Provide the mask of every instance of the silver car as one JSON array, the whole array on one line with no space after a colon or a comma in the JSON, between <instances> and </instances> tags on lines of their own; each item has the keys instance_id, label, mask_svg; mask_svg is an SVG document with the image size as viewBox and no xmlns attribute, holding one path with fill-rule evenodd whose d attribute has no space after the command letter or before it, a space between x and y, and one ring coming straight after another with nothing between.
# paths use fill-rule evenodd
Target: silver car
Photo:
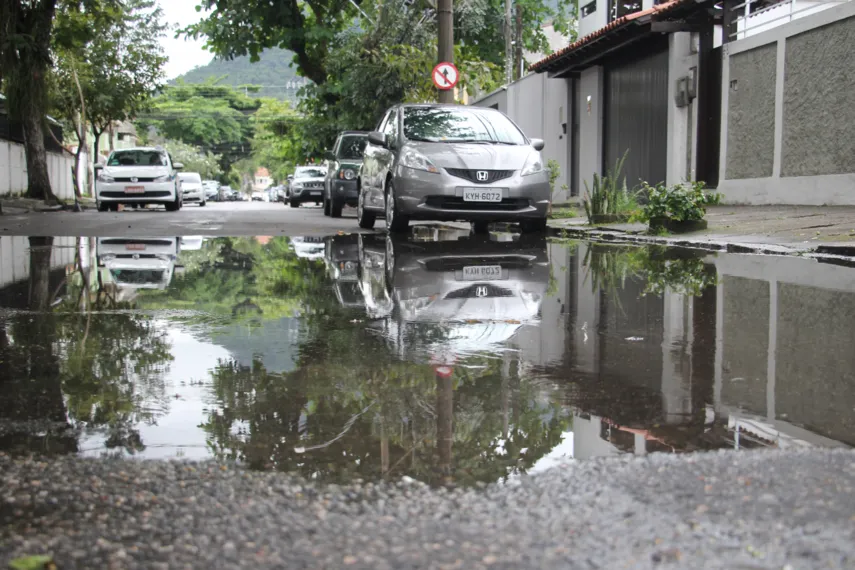
<instances>
[{"instance_id":1,"label":"silver car","mask_svg":"<svg viewBox=\"0 0 855 570\"><path fill-rule=\"evenodd\" d=\"M491 221L519 222L523 232L544 232L551 195L548 174L540 152L544 145L542 140L528 139L508 117L495 109L449 105L400 105L388 110L377 129L369 134L360 176L357 215L360 227L371 230L378 216L385 217L387 226L391 232L405 232L411 220L474 221L476 233L484 232Z\"/></svg>"}]
</instances>

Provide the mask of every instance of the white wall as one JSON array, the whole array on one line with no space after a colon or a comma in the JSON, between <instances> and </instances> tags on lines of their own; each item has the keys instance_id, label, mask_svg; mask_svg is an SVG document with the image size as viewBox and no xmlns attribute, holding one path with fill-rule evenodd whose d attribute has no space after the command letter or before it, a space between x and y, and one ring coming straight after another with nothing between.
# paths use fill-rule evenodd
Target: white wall
<instances>
[{"instance_id":1,"label":"white wall","mask_svg":"<svg viewBox=\"0 0 855 570\"><path fill-rule=\"evenodd\" d=\"M24 146L10 141L0 140L0 195L25 192L27 188L27 173ZM72 174L71 169L74 165L74 159L71 155L48 152L47 157L48 170L53 191L56 196L61 199L73 199L74 195Z\"/></svg>"},{"instance_id":2,"label":"white wall","mask_svg":"<svg viewBox=\"0 0 855 570\"><path fill-rule=\"evenodd\" d=\"M579 137L579 164L578 181L579 195L584 196L586 185L590 186L595 173L600 174L603 160L603 69L599 66L595 66L582 71L579 83L578 101L580 106Z\"/></svg>"},{"instance_id":3,"label":"white wall","mask_svg":"<svg viewBox=\"0 0 855 570\"><path fill-rule=\"evenodd\" d=\"M750 14L747 18L740 16L736 23L737 29L736 39L740 39L770 30L793 20L814 14L842 3L849 0L823 0L821 1L794 1L778 4Z\"/></svg>"},{"instance_id":4,"label":"white wall","mask_svg":"<svg viewBox=\"0 0 855 570\"><path fill-rule=\"evenodd\" d=\"M549 78L547 74L532 73L511 84L503 91L496 92L474 103L476 106L487 107L499 103L499 110L507 114L523 131L530 138L539 138L544 140L545 146L543 153L544 160L556 160L560 168L560 175L555 184L554 202L558 203L567 202L569 191L562 191L563 185L570 186L570 167L568 145L569 136L563 134L560 121L567 121L569 130L569 95L568 90L569 80Z\"/></svg>"},{"instance_id":5,"label":"white wall","mask_svg":"<svg viewBox=\"0 0 855 570\"><path fill-rule=\"evenodd\" d=\"M669 80L668 105L668 145L666 179L668 185L676 184L689 180L695 180L696 157L694 151L697 145L697 97L687 107L677 107L675 101L676 83L678 78L692 75L691 68L698 69L698 53L692 53L693 34L686 32L669 34L669 63L668 76Z\"/></svg>"},{"instance_id":6,"label":"white wall","mask_svg":"<svg viewBox=\"0 0 855 570\"><path fill-rule=\"evenodd\" d=\"M9 284L27 279L29 275L29 242L27 236L1 236L0 241L0 287L4 287ZM59 237L54 239L51 259L51 270L74 263L76 237Z\"/></svg>"},{"instance_id":7,"label":"white wall","mask_svg":"<svg viewBox=\"0 0 855 570\"><path fill-rule=\"evenodd\" d=\"M597 6L595 12L579 20L579 30L578 37L582 38L602 28L608 24L608 4L607 0L596 0ZM587 5L589 2L585 0L579 0L579 12L581 17L582 7Z\"/></svg>"}]
</instances>

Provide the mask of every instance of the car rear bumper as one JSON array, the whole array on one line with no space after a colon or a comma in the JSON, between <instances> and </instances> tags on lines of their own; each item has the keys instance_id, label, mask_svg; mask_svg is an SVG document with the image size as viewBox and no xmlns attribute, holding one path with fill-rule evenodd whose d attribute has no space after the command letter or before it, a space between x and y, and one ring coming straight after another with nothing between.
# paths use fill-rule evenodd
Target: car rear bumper
<instances>
[{"instance_id":1,"label":"car rear bumper","mask_svg":"<svg viewBox=\"0 0 855 570\"><path fill-rule=\"evenodd\" d=\"M175 200L175 188L173 182L155 183L149 182L136 184L126 183L112 183L96 182L96 196L99 201L107 203L144 203L171 202ZM145 189L142 193L137 192L129 193L125 189L129 186L141 186Z\"/></svg>"},{"instance_id":2,"label":"car rear bumper","mask_svg":"<svg viewBox=\"0 0 855 570\"><path fill-rule=\"evenodd\" d=\"M547 216L551 195L547 171L523 177L516 172L511 177L489 184L478 184L443 173L436 174L399 167L395 179L396 200L399 211L412 219L486 221L510 221L522 219L541 219ZM464 188L501 191L502 195L501 202L474 202L464 200Z\"/></svg>"}]
</instances>

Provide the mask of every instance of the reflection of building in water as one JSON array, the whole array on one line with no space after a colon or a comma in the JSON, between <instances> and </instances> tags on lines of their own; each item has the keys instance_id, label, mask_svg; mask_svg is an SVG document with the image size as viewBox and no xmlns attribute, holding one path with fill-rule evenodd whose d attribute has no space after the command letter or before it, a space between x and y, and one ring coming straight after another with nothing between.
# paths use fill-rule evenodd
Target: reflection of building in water
<instances>
[{"instance_id":1,"label":"reflection of building in water","mask_svg":"<svg viewBox=\"0 0 855 570\"><path fill-rule=\"evenodd\" d=\"M558 293L547 298L545 307L552 303L565 310L545 311L541 329L518 333L516 341L527 358L539 363L545 373L565 384L566 403L578 412L574 420L574 453L579 458L618 452L689 451L703 449L855 444L855 352L850 349L855 333L855 270L793 258L727 255L706 257L706 270L717 275L719 285L706 288L700 296L683 295L667 288L663 294L644 294L646 279L627 276L616 288L594 288L584 260L593 246L582 244L564 260L553 258L553 273L560 273L556 263L565 263ZM563 356L549 344L557 339L564 341Z\"/></svg>"}]
</instances>

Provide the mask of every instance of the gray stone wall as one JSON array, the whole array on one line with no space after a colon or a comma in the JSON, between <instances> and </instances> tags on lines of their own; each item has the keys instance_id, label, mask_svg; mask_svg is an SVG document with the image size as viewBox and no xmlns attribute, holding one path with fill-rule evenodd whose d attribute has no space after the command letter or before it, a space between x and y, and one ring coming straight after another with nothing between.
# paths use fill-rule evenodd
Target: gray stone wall
<instances>
[{"instance_id":1,"label":"gray stone wall","mask_svg":"<svg viewBox=\"0 0 855 570\"><path fill-rule=\"evenodd\" d=\"M727 150L725 175L727 179L772 177L774 162L776 65L776 44L772 43L752 50L730 56L730 80L727 115Z\"/></svg>"},{"instance_id":2,"label":"gray stone wall","mask_svg":"<svg viewBox=\"0 0 855 570\"><path fill-rule=\"evenodd\" d=\"M850 173L855 172L855 79L855 18L848 18L786 39L786 58L784 82L783 128L781 176L801 176Z\"/></svg>"},{"instance_id":3,"label":"gray stone wall","mask_svg":"<svg viewBox=\"0 0 855 570\"><path fill-rule=\"evenodd\" d=\"M778 298L775 401L777 417L827 437L855 446L855 351L852 344L855 337L855 293L781 283L778 287Z\"/></svg>"},{"instance_id":4,"label":"gray stone wall","mask_svg":"<svg viewBox=\"0 0 855 570\"><path fill-rule=\"evenodd\" d=\"M769 320L770 290L768 281L729 276L725 276L720 286L724 288L723 313L722 402L758 415L767 415L766 393L767 385L767 358L769 343Z\"/></svg>"}]
</instances>

